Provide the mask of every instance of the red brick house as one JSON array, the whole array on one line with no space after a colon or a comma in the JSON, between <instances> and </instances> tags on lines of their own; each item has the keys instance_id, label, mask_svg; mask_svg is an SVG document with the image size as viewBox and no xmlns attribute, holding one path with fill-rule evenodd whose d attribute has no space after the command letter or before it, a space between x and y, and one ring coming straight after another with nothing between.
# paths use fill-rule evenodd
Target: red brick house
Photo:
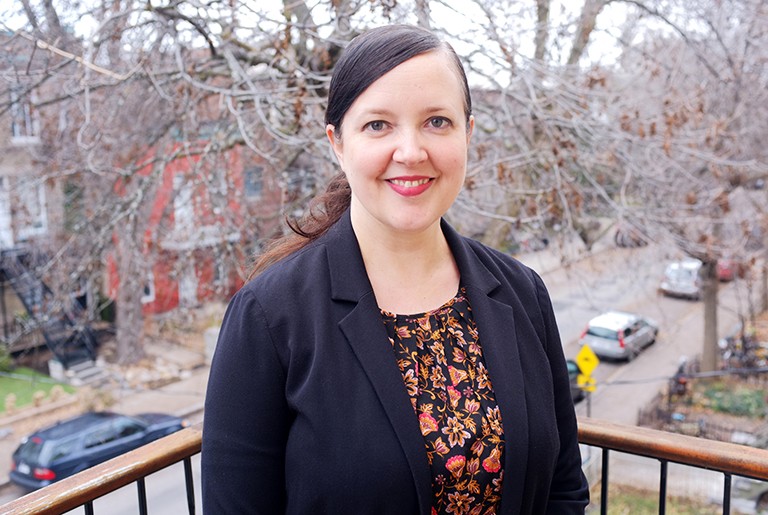
<instances>
[{"instance_id":1,"label":"red brick house","mask_svg":"<svg viewBox=\"0 0 768 515\"><path fill-rule=\"evenodd\" d=\"M143 242L144 252L150 264L150 271L146 277L142 302L144 315L163 313L179 307L194 307L207 300L226 300L243 284L251 256L264 239L274 234L280 223L282 191L275 172L243 145L238 145L211 159L183 154L167 163L161 171ZM108 295L115 300L120 280L114 255L108 257ZM153 172L148 165L139 172L145 176ZM173 155L177 148L165 150L166 155Z\"/></svg>"}]
</instances>

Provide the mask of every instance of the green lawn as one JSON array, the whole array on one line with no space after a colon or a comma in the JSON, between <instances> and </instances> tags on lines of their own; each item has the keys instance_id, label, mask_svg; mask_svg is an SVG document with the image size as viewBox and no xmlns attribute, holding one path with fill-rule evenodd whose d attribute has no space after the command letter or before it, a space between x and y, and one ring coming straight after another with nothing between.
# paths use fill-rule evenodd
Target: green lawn
<instances>
[{"instance_id":1,"label":"green lawn","mask_svg":"<svg viewBox=\"0 0 768 515\"><path fill-rule=\"evenodd\" d=\"M8 394L13 393L16 397L16 408L21 408L32 404L35 392L42 391L48 396L52 388L58 384L68 393L72 393L77 390L69 385L57 383L47 376L25 367L19 367L8 373L0 373L0 414L5 414L5 401Z\"/></svg>"},{"instance_id":2,"label":"green lawn","mask_svg":"<svg viewBox=\"0 0 768 515\"><path fill-rule=\"evenodd\" d=\"M608 515L655 515L659 513L658 493L630 487L623 485L615 485L609 484L608 505ZM691 499L675 497L671 497L666 500L666 513L670 515L718 515L722 513L722 507L710 504L700 499ZM585 513L591 514L600 512L600 487L594 487L591 492L591 503Z\"/></svg>"}]
</instances>

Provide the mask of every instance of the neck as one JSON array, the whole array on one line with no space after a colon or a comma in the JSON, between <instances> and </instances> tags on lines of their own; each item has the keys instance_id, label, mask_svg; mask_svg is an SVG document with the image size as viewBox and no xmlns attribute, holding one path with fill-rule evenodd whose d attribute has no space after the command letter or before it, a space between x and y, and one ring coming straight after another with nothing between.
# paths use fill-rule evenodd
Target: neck
<instances>
[{"instance_id":1,"label":"neck","mask_svg":"<svg viewBox=\"0 0 768 515\"><path fill-rule=\"evenodd\" d=\"M459 273L448 244L441 229L439 220L424 230L417 232L398 233L370 224L357 222L353 216L353 227L360 246L367 273L380 308L395 314L411 314L425 312L438 308L456 294L459 284Z\"/></svg>"}]
</instances>

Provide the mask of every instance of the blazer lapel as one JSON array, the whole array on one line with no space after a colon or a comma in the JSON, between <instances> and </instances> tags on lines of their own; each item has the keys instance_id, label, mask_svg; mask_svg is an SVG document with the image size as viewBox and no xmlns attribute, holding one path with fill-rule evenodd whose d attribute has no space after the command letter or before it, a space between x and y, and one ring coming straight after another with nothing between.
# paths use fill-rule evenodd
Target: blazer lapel
<instances>
[{"instance_id":1,"label":"blazer lapel","mask_svg":"<svg viewBox=\"0 0 768 515\"><path fill-rule=\"evenodd\" d=\"M431 475L418 420L414 413L384 327L347 211L323 239L328 253L333 300L350 303L350 311L338 324L368 377L390 421L409 463L419 498L420 513L430 514L432 501ZM443 221L442 227L460 271L478 329L483 352L501 412L506 442L501 513L517 513L520 509L527 470L529 434L522 369L518 350L513 307L494 298L494 293L503 286L459 234Z\"/></svg>"},{"instance_id":2,"label":"blazer lapel","mask_svg":"<svg viewBox=\"0 0 768 515\"><path fill-rule=\"evenodd\" d=\"M463 239L447 223L443 222L443 231L450 246L460 271L462 284L465 288L478 330L479 340L497 401L501 412L505 438L504 480L503 484L501 513L519 513L521 504L528 460L528 420L524 389L523 374L519 352L513 307L494 298L494 293L503 287L499 281Z\"/></svg>"},{"instance_id":3,"label":"blazer lapel","mask_svg":"<svg viewBox=\"0 0 768 515\"><path fill-rule=\"evenodd\" d=\"M370 381L384 409L409 463L419 500L420 512L425 515L430 514L432 503L431 474L426 454L424 441L417 418L414 412L383 323L351 224L348 211L324 238L328 255L332 289L332 298L337 301L350 303L350 313L339 321L339 326Z\"/></svg>"}]
</instances>

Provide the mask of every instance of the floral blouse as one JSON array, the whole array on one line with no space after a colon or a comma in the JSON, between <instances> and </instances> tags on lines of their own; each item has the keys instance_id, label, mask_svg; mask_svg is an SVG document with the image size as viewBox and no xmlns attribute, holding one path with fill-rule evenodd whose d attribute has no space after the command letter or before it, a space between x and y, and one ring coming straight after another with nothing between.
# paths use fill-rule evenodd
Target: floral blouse
<instances>
[{"instance_id":1,"label":"floral blouse","mask_svg":"<svg viewBox=\"0 0 768 515\"><path fill-rule=\"evenodd\" d=\"M432 473L433 505L431 514L472 515L488 515L497 513L501 497L503 473L504 437L500 413L484 361L476 327L464 288L461 288L455 297L434 311L412 315L395 315L382 310L382 314L411 402L419 420Z\"/></svg>"}]
</instances>

